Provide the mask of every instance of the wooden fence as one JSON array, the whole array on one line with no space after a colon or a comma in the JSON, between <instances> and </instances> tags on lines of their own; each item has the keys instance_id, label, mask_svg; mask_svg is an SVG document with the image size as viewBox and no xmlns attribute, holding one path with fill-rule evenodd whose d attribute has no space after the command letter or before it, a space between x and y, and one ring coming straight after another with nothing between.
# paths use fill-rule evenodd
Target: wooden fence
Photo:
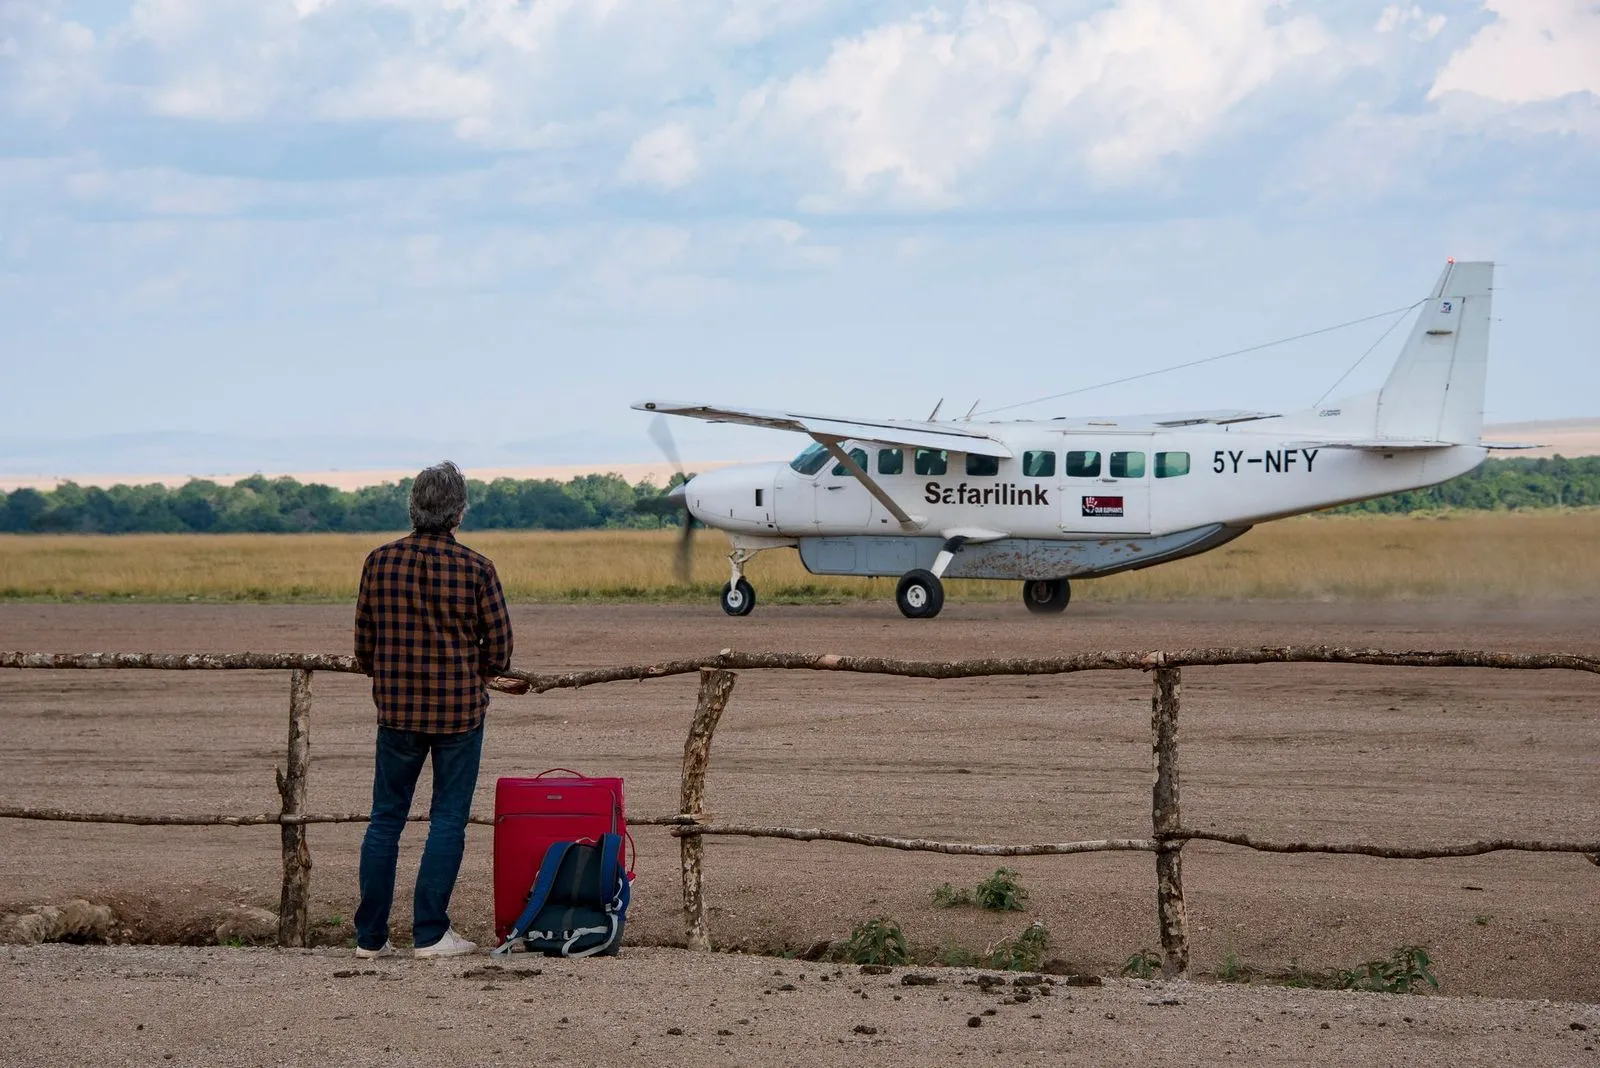
<instances>
[{"instance_id":1,"label":"wooden fence","mask_svg":"<svg viewBox=\"0 0 1600 1068\"><path fill-rule=\"evenodd\" d=\"M1447 845L1394 847L1365 844L1274 841L1243 834L1186 829L1181 819L1178 736L1182 667L1279 663L1319 663L1600 672L1600 658L1561 654L1537 655L1482 651L1408 652L1314 646L1208 648L1161 652L1097 652L1058 658L994 658L948 661L917 661L825 654L719 652L713 656L558 674L512 671L490 682L492 689L511 694L543 693L553 689L699 673L701 688L684 747L679 813L630 819L630 824L664 826L680 840L685 938L690 949L710 950L703 886L703 838L719 835L834 842L901 850L984 856L1061 855L1103 851L1147 851L1155 854L1158 921L1165 977L1186 975L1188 954L1181 860L1186 841L1212 841L1265 852L1352 854L1395 859L1430 859L1512 851L1580 853L1600 866L1600 843L1497 839ZM1010 845L934 841L849 831L711 822L704 817L703 796L714 733L741 670L819 670L935 679L1062 674L1096 670L1142 670L1154 676L1151 726L1154 773L1150 837ZM313 672L361 673L353 657L317 654L161 654L0 652L0 668L44 669L269 670L290 672L289 728L285 767L276 770L280 811L255 815L136 815L0 805L0 818L111 824L183 826L280 826L283 857L278 942L291 948L307 944L311 860L305 832L309 824L366 822L367 814L314 814L305 812ZM475 815L473 823L492 824L492 820Z\"/></svg>"}]
</instances>

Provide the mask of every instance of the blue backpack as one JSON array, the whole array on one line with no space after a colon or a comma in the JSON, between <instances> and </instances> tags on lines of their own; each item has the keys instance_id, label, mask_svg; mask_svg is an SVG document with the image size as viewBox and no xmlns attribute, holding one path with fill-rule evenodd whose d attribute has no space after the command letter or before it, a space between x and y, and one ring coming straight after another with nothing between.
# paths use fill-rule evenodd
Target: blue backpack
<instances>
[{"instance_id":1,"label":"blue backpack","mask_svg":"<svg viewBox=\"0 0 1600 1068\"><path fill-rule=\"evenodd\" d=\"M503 943L491 953L503 957L516 946L548 956L583 957L595 955L617 955L620 948L631 891L629 875L623 861L624 836L606 832L598 843L559 841L549 845L524 909L514 922Z\"/></svg>"}]
</instances>

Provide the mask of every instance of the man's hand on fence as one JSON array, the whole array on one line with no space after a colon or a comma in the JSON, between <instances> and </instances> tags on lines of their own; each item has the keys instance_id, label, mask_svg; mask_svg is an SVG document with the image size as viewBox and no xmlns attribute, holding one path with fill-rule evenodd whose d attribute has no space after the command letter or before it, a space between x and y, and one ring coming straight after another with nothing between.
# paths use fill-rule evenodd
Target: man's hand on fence
<instances>
[{"instance_id":1,"label":"man's hand on fence","mask_svg":"<svg viewBox=\"0 0 1600 1068\"><path fill-rule=\"evenodd\" d=\"M487 685L490 689L514 695L523 695L529 692L530 684L525 680L501 676L495 676L487 680Z\"/></svg>"}]
</instances>

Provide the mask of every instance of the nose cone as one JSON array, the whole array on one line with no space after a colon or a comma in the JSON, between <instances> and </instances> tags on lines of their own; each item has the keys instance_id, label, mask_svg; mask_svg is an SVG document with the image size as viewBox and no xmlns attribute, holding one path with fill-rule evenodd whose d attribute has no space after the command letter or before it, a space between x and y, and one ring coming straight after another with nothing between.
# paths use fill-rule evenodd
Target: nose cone
<instances>
[{"instance_id":1,"label":"nose cone","mask_svg":"<svg viewBox=\"0 0 1600 1068\"><path fill-rule=\"evenodd\" d=\"M682 507L686 507L687 495L687 482L674 486L666 495L667 499L676 505Z\"/></svg>"},{"instance_id":2,"label":"nose cone","mask_svg":"<svg viewBox=\"0 0 1600 1068\"><path fill-rule=\"evenodd\" d=\"M675 487L670 495L680 500L691 515L706 525L725 530L767 530L770 526L770 496L774 482L774 464L744 464L702 472L681 487Z\"/></svg>"}]
</instances>

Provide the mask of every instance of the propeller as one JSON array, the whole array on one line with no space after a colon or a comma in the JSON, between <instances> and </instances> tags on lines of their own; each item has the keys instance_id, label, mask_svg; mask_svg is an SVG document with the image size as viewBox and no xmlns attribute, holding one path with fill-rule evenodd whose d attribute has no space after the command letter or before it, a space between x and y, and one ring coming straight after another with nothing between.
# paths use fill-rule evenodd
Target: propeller
<instances>
[{"instance_id":1,"label":"propeller","mask_svg":"<svg viewBox=\"0 0 1600 1068\"><path fill-rule=\"evenodd\" d=\"M635 508L643 513L661 516L681 512L682 519L679 538L677 543L674 568L677 581L684 584L690 582L694 520L688 509L685 487L687 476L679 453L665 417L658 414L651 422L648 431L651 437L673 468L679 482L663 495L639 501Z\"/></svg>"}]
</instances>

